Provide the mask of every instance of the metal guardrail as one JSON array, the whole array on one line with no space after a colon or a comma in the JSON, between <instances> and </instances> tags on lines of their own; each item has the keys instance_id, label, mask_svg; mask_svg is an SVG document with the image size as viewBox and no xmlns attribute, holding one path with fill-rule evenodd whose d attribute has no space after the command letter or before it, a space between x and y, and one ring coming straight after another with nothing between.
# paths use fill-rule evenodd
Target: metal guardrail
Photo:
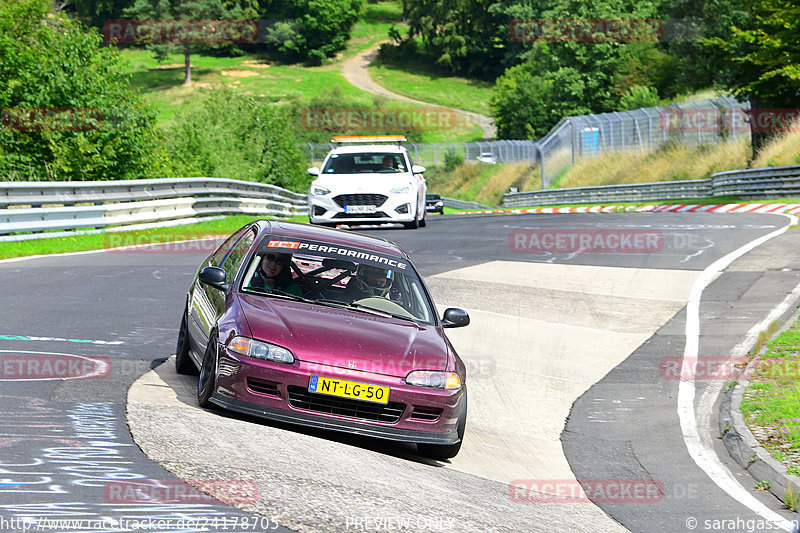
<instances>
[{"instance_id":1,"label":"metal guardrail","mask_svg":"<svg viewBox=\"0 0 800 533\"><path fill-rule=\"evenodd\" d=\"M800 195L800 165L741 170L717 173L705 180L687 180L624 185L614 185L509 193L503 194L503 207L515 207L586 203L656 201L707 198L707 197L736 196L751 199L759 199Z\"/></svg>"},{"instance_id":2,"label":"metal guardrail","mask_svg":"<svg viewBox=\"0 0 800 533\"><path fill-rule=\"evenodd\" d=\"M199 217L234 214L289 216L307 213L307 196L272 185L219 178L176 178L169 179L127 180L100 182L18 182L0 183L0 235L57 230L101 229L116 226L169 221ZM46 237L50 234L41 234L36 237ZM10 236L0 240L12 240Z\"/></svg>"},{"instance_id":3,"label":"metal guardrail","mask_svg":"<svg viewBox=\"0 0 800 533\"><path fill-rule=\"evenodd\" d=\"M452 208L459 209L488 209L489 207L479 203L470 201L464 201L456 199L446 197L442 197L442 200L445 206Z\"/></svg>"}]
</instances>

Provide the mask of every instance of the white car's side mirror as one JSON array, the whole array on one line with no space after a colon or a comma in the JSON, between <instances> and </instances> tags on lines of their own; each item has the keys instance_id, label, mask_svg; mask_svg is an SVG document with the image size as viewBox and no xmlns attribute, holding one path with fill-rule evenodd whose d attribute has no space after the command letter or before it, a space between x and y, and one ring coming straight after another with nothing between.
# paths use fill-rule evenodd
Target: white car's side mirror
<instances>
[{"instance_id":1,"label":"white car's side mirror","mask_svg":"<svg viewBox=\"0 0 800 533\"><path fill-rule=\"evenodd\" d=\"M417 174L421 174L425 172L426 171L426 167L418 165L413 165L412 168L412 173Z\"/></svg>"},{"instance_id":2,"label":"white car's side mirror","mask_svg":"<svg viewBox=\"0 0 800 533\"><path fill-rule=\"evenodd\" d=\"M318 176L320 172L320 169L317 167L310 167L312 168L308 168L307 173L310 175L314 176Z\"/></svg>"}]
</instances>

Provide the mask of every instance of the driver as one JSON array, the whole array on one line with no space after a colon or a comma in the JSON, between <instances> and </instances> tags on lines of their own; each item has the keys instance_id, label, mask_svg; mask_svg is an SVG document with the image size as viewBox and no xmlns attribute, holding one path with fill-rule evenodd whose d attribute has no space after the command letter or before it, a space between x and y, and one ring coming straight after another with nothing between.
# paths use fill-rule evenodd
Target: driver
<instances>
[{"instance_id":1,"label":"driver","mask_svg":"<svg viewBox=\"0 0 800 533\"><path fill-rule=\"evenodd\" d=\"M391 272L387 269L361 264L358 268L356 275L351 277L344 292L343 296L350 302L369 297L377 297L388 298L389 291L392 285Z\"/></svg>"}]
</instances>

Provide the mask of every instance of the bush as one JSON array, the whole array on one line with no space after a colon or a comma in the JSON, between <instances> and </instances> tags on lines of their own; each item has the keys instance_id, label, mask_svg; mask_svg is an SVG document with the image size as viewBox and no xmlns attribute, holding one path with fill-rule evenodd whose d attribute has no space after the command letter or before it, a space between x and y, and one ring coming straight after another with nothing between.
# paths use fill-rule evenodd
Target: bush
<instances>
[{"instance_id":1,"label":"bush","mask_svg":"<svg viewBox=\"0 0 800 533\"><path fill-rule=\"evenodd\" d=\"M305 171L304 160L296 146L295 121L289 107L267 103L262 99L234 93L226 88L212 93L204 100L199 110L178 114L175 125L168 130L167 142L168 152L173 162L175 176L203 176L246 180L272 184L299 192L306 192L311 179Z\"/></svg>"},{"instance_id":2,"label":"bush","mask_svg":"<svg viewBox=\"0 0 800 533\"><path fill-rule=\"evenodd\" d=\"M651 87L635 85L630 88L621 98L620 105L620 110L630 110L657 106L660 101L657 91Z\"/></svg>"},{"instance_id":3,"label":"bush","mask_svg":"<svg viewBox=\"0 0 800 533\"><path fill-rule=\"evenodd\" d=\"M155 114L129 86L129 81L117 49L103 46L102 38L96 30L87 28L52 9L52 2L45 0L19 0L0 3L0 108L5 116L1 120L11 127L0 128L0 173L13 179L79 180L126 179L157 176L167 168L164 153L159 148L159 136L155 127ZM26 125L21 120L33 121Z\"/></svg>"},{"instance_id":4,"label":"bush","mask_svg":"<svg viewBox=\"0 0 800 533\"><path fill-rule=\"evenodd\" d=\"M449 151L444 154L445 170L449 172L453 170L464 162L465 156L459 152L453 151Z\"/></svg>"}]
</instances>

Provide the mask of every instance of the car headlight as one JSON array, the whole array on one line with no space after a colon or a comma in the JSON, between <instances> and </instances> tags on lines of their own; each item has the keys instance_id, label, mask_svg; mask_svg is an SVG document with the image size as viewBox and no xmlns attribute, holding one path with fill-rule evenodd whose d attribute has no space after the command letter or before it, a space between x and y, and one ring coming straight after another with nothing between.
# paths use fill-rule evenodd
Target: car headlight
<instances>
[{"instance_id":1,"label":"car headlight","mask_svg":"<svg viewBox=\"0 0 800 533\"><path fill-rule=\"evenodd\" d=\"M435 206L438 207L443 207L443 202L441 201L437 201L439 202L436 202Z\"/></svg>"},{"instance_id":2,"label":"car headlight","mask_svg":"<svg viewBox=\"0 0 800 533\"><path fill-rule=\"evenodd\" d=\"M397 194L401 194L410 192L411 188L409 185L405 185L407 186L396 187L391 190L392 193Z\"/></svg>"},{"instance_id":3,"label":"car headlight","mask_svg":"<svg viewBox=\"0 0 800 533\"><path fill-rule=\"evenodd\" d=\"M457 373L453 372L429 371L418 370L416 371L411 371L405 378L406 383L417 386L437 388L451 390L455 390L461 388L461 380Z\"/></svg>"},{"instance_id":4,"label":"car headlight","mask_svg":"<svg viewBox=\"0 0 800 533\"><path fill-rule=\"evenodd\" d=\"M259 341L244 337L236 337L228 343L228 349L236 353L250 357L277 362L286 363L290 364L294 362L294 356L288 349L272 344Z\"/></svg>"},{"instance_id":5,"label":"car headlight","mask_svg":"<svg viewBox=\"0 0 800 533\"><path fill-rule=\"evenodd\" d=\"M331 192L329 189L322 187L318 186L314 186L313 188L312 186L312 194L318 196L323 196L328 194Z\"/></svg>"}]
</instances>

